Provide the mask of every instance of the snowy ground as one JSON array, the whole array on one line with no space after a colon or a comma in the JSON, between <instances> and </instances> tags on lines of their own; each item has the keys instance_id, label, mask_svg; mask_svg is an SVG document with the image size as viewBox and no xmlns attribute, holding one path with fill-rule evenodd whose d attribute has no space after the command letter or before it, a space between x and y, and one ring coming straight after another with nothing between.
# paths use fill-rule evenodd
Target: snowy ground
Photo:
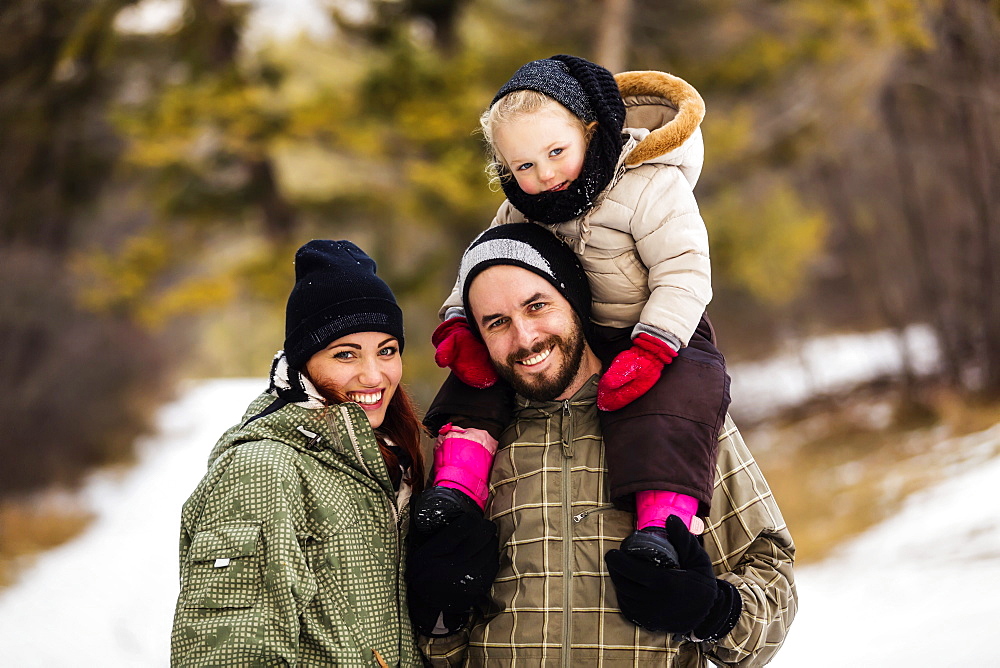
<instances>
[{"instance_id":1,"label":"snowy ground","mask_svg":"<svg viewBox=\"0 0 1000 668\"><path fill-rule=\"evenodd\" d=\"M26 668L153 667L169 665L169 634L178 585L177 546L180 508L203 474L210 449L221 433L241 416L246 406L266 385L266 380L218 380L192 385L180 399L161 410L158 435L142 443L140 464L126 476L99 475L86 489L85 501L99 517L81 537L42 556L18 584L0 593L0 664Z\"/></svg>"},{"instance_id":2,"label":"snowy ground","mask_svg":"<svg viewBox=\"0 0 1000 668\"><path fill-rule=\"evenodd\" d=\"M158 435L142 443L140 465L126 474L96 476L85 492L85 501L99 517L79 539L43 555L15 586L0 592L0 663L21 668L104 667L167 667L170 628L177 587L176 546L180 505L201 477L211 445L265 384L261 379L198 382L161 411ZM970 458L943 484L913 497L899 514L847 545L824 563L796 569L801 608L785 646L771 665L780 668L856 665L861 667L990 665L995 658L984 641L1000 622L1000 518L993 490L1000 488L1000 459ZM782 406L815 392L835 389L850 381L844 369L853 368L855 378L865 378L876 366L863 358L874 355L884 364L891 348L880 334L875 337L839 337L815 341L795 355L734 370L734 400L754 398L754 411ZM995 452L1000 436L1000 426L965 438L956 446L967 452Z\"/></svg>"}]
</instances>

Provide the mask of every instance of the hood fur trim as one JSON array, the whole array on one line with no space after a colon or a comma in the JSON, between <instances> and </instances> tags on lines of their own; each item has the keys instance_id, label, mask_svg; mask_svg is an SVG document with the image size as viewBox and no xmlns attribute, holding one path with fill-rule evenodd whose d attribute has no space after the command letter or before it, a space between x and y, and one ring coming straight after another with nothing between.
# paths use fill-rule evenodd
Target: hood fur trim
<instances>
[{"instance_id":1,"label":"hood fur trim","mask_svg":"<svg viewBox=\"0 0 1000 668\"><path fill-rule=\"evenodd\" d=\"M677 149L695 133L705 115L705 104L703 99L694 87L682 79L668 73L653 71L631 71L614 75L627 108L630 97L643 96L653 96L663 98L679 111L674 118L662 126L652 131L626 158L626 165L635 165Z\"/></svg>"}]
</instances>

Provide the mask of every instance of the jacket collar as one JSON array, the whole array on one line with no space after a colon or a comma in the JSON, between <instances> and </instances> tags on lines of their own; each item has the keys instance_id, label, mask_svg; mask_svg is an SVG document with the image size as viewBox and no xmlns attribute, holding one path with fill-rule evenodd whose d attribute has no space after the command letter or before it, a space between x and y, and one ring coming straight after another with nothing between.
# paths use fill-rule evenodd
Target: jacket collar
<instances>
[{"instance_id":1,"label":"jacket collar","mask_svg":"<svg viewBox=\"0 0 1000 668\"><path fill-rule=\"evenodd\" d=\"M561 412L568 406L573 406L585 409L591 405L596 406L597 392L597 386L600 374L594 374L571 398L563 400L543 401L532 400L516 394L516 400L515 411L536 411L547 416Z\"/></svg>"},{"instance_id":2,"label":"jacket collar","mask_svg":"<svg viewBox=\"0 0 1000 668\"><path fill-rule=\"evenodd\" d=\"M361 407L351 402L311 409L299 403L290 403L270 392L265 392L256 398L249 406L239 427L229 430L216 445L209 459L210 463L231 447L253 441L268 440L280 442L331 466L348 472L357 478L370 478L392 495L396 494L367 416Z\"/></svg>"}]
</instances>

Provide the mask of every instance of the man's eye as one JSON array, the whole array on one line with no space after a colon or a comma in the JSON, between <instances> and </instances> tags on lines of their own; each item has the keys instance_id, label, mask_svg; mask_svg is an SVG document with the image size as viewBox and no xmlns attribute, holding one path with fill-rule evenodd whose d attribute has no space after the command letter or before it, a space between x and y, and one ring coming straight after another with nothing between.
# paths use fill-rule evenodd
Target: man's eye
<instances>
[{"instance_id":1,"label":"man's eye","mask_svg":"<svg viewBox=\"0 0 1000 668\"><path fill-rule=\"evenodd\" d=\"M516 168L516 171L525 171L533 166L533 163L523 163Z\"/></svg>"},{"instance_id":2,"label":"man's eye","mask_svg":"<svg viewBox=\"0 0 1000 668\"><path fill-rule=\"evenodd\" d=\"M506 323L507 319L505 318L500 318L495 320L488 323L487 325L487 329L494 329Z\"/></svg>"},{"instance_id":3,"label":"man's eye","mask_svg":"<svg viewBox=\"0 0 1000 668\"><path fill-rule=\"evenodd\" d=\"M540 310L546 306L546 302L535 302L528 306L529 311L536 311Z\"/></svg>"}]
</instances>

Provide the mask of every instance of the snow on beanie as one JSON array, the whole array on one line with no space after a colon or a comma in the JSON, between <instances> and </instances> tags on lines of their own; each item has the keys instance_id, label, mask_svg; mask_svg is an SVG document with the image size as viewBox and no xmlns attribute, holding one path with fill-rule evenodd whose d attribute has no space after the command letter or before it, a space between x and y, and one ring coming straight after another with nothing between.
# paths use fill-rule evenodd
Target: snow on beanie
<instances>
[{"instance_id":1,"label":"snow on beanie","mask_svg":"<svg viewBox=\"0 0 1000 668\"><path fill-rule=\"evenodd\" d=\"M402 313L390 288L376 273L376 262L351 241L313 240L299 248L295 257L296 282L287 301L284 349L290 368L301 371L310 357L333 341L348 334L371 331L388 333L396 338L401 352L405 343Z\"/></svg>"}]
</instances>

